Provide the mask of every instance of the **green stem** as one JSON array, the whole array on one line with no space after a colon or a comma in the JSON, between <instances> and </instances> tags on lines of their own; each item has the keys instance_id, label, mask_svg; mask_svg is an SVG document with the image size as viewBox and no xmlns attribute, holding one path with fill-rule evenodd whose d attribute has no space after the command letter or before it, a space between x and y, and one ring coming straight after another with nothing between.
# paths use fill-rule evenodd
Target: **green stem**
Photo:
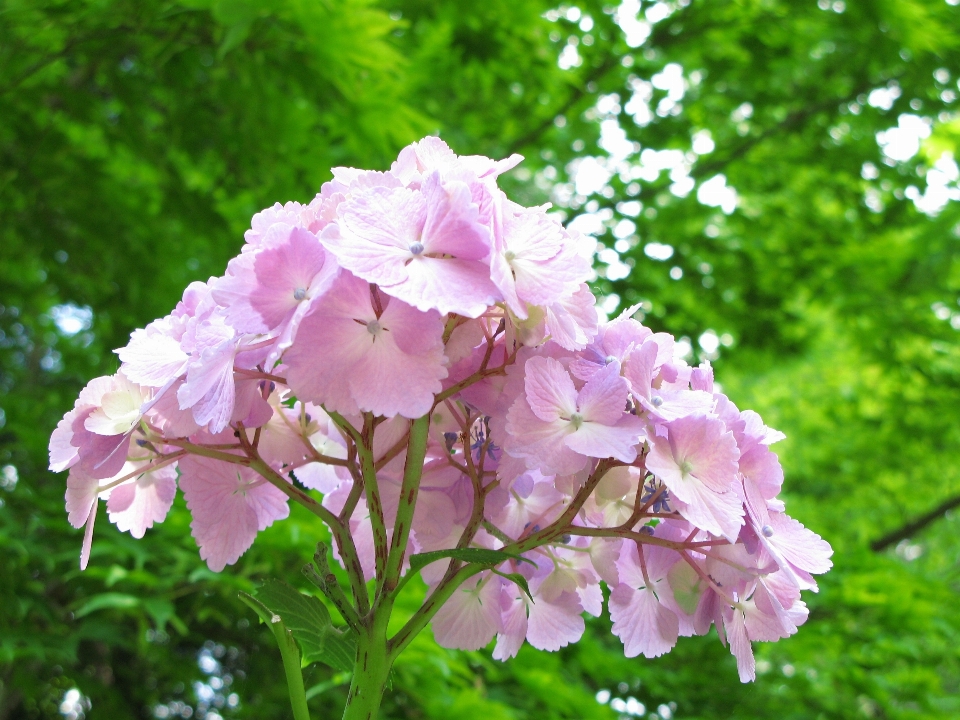
<instances>
[{"instance_id":1,"label":"green stem","mask_svg":"<svg viewBox=\"0 0 960 720\"><path fill-rule=\"evenodd\" d=\"M295 720L310 720L302 674L299 651L292 633L283 626L282 622L271 623L269 623L279 646L288 686L288 690Z\"/></svg>"},{"instance_id":2,"label":"green stem","mask_svg":"<svg viewBox=\"0 0 960 720\"><path fill-rule=\"evenodd\" d=\"M275 638L280 651L288 687L288 691L295 720L310 720L300 662L301 658L298 646L291 632L286 627L279 615L275 614L257 599L245 593L240 593L239 598L242 602L255 611L260 618L271 630Z\"/></svg>"},{"instance_id":3,"label":"green stem","mask_svg":"<svg viewBox=\"0 0 960 720\"><path fill-rule=\"evenodd\" d=\"M412 524L425 459L430 421L429 414L414 421L411 427L395 525L384 577L384 588L389 593L397 587Z\"/></svg>"},{"instance_id":4,"label":"green stem","mask_svg":"<svg viewBox=\"0 0 960 720\"><path fill-rule=\"evenodd\" d=\"M362 569L353 539L349 531L349 526L313 498L287 481L255 454L255 459L250 461L250 466L269 482L324 521L330 529L336 541L352 584L352 588L359 612L365 613L369 607Z\"/></svg>"},{"instance_id":5,"label":"green stem","mask_svg":"<svg viewBox=\"0 0 960 720\"><path fill-rule=\"evenodd\" d=\"M369 413L365 419L363 432L355 436L358 459L359 459L374 540L376 574L379 587L383 580L389 546L382 504L376 472L375 462L373 454L373 440L374 430ZM336 421L337 417L330 415Z\"/></svg>"},{"instance_id":6,"label":"green stem","mask_svg":"<svg viewBox=\"0 0 960 720\"><path fill-rule=\"evenodd\" d=\"M376 720L385 690L392 663L387 648L387 625L392 608L388 601L385 606L376 607L369 617L371 623L359 633L357 656L343 720Z\"/></svg>"}]
</instances>

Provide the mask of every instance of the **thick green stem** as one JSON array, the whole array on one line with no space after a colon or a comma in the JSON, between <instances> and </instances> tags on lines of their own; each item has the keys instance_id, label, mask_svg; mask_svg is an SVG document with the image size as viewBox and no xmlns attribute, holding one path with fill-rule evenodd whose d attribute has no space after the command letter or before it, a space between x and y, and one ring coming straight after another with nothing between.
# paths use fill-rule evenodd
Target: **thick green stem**
<instances>
[{"instance_id":1,"label":"thick green stem","mask_svg":"<svg viewBox=\"0 0 960 720\"><path fill-rule=\"evenodd\" d=\"M361 630L358 639L358 651L343 720L376 720L389 675L392 662L387 650L387 625L392 608L390 602L373 610L370 616L370 624Z\"/></svg>"},{"instance_id":2,"label":"thick green stem","mask_svg":"<svg viewBox=\"0 0 960 720\"><path fill-rule=\"evenodd\" d=\"M425 458L431 416L427 415L414 421L410 430L404 471L393 535L384 578L384 588L388 593L397 587L412 524Z\"/></svg>"}]
</instances>

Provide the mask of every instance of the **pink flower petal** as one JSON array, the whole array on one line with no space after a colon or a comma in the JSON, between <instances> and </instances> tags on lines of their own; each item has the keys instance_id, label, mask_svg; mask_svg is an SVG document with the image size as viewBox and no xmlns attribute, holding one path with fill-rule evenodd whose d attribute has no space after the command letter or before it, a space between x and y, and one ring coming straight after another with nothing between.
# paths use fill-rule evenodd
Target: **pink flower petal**
<instances>
[{"instance_id":1,"label":"pink flower petal","mask_svg":"<svg viewBox=\"0 0 960 720\"><path fill-rule=\"evenodd\" d=\"M569 419L577 410L577 391L567 371L557 360L547 357L531 357L524 366L526 399L533 413L544 422L552 422L561 417Z\"/></svg>"},{"instance_id":2,"label":"pink flower petal","mask_svg":"<svg viewBox=\"0 0 960 720\"><path fill-rule=\"evenodd\" d=\"M539 598L529 606L529 614L527 632L527 641L534 647L541 650L556 651L569 644L576 642L582 637L585 627L582 615L583 610L577 592L564 592L550 602Z\"/></svg>"},{"instance_id":3,"label":"pink flower petal","mask_svg":"<svg viewBox=\"0 0 960 720\"><path fill-rule=\"evenodd\" d=\"M635 657L641 654L648 658L655 658L667 653L676 645L679 632L679 621L673 612L661 604L652 590L648 588L636 590L628 585L618 585L611 593L609 604L610 615L613 622L612 632L623 642L625 657Z\"/></svg>"},{"instance_id":4,"label":"pink flower petal","mask_svg":"<svg viewBox=\"0 0 960 720\"><path fill-rule=\"evenodd\" d=\"M598 423L602 425L614 425L623 417L628 393L628 384L620 375L619 363L613 362L595 373L586 383L577 397L577 405L585 423Z\"/></svg>"},{"instance_id":5,"label":"pink flower petal","mask_svg":"<svg viewBox=\"0 0 960 720\"><path fill-rule=\"evenodd\" d=\"M484 573L477 577L468 579L438 610L431 623L436 642L443 647L467 650L478 650L486 646L503 627L500 606L501 583L500 578Z\"/></svg>"},{"instance_id":6,"label":"pink flower petal","mask_svg":"<svg viewBox=\"0 0 960 720\"><path fill-rule=\"evenodd\" d=\"M200 555L214 572L222 571L226 565L235 563L252 544L258 531L264 530L276 520L286 518L289 513L286 494L262 480L254 471L242 466L194 456L188 456L180 462L180 486L193 517L191 528L200 550Z\"/></svg>"},{"instance_id":7,"label":"pink flower petal","mask_svg":"<svg viewBox=\"0 0 960 720\"><path fill-rule=\"evenodd\" d=\"M164 520L173 502L176 492L176 465L169 465L154 471L146 473L112 489L106 505L110 521L117 525L119 530L129 532L135 538L142 538L149 527Z\"/></svg>"}]
</instances>

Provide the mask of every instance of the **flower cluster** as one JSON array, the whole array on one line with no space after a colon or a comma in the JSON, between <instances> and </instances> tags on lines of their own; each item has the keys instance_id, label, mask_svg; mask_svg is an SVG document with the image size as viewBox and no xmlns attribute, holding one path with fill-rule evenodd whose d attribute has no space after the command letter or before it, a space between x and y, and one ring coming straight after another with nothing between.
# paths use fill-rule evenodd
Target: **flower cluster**
<instances>
[{"instance_id":1,"label":"flower cluster","mask_svg":"<svg viewBox=\"0 0 960 720\"><path fill-rule=\"evenodd\" d=\"M602 613L601 580L610 588L609 613L627 656L656 657L671 650L680 635L705 634L713 624L736 657L742 681L755 676L751 641L771 641L794 634L808 613L799 593L830 567L830 545L786 514L779 493L784 475L770 444L784 437L717 391L709 364L691 367L678 355L672 336L650 331L626 312L610 322L599 322L589 287L593 243L566 230L545 208L514 205L497 187L496 178L521 160L456 155L439 139L429 137L404 149L388 173L337 168L311 204L278 204L254 216L245 244L222 277L191 284L173 313L132 334L117 375L92 380L51 436L50 469L69 472L65 501L71 525L86 528L80 566L86 566L100 498L112 523L138 538L168 514L178 487L185 497L201 556L216 572L237 561L262 529L287 516L290 498L306 506L331 525L338 558L351 577L355 610L367 608L365 582L372 579L389 594L415 554L469 547L504 551L500 564L467 564L447 557L417 569L431 589L423 611L440 645L477 650L496 638L494 657L509 659L524 643L554 651L582 636L585 615Z\"/></svg>"}]
</instances>

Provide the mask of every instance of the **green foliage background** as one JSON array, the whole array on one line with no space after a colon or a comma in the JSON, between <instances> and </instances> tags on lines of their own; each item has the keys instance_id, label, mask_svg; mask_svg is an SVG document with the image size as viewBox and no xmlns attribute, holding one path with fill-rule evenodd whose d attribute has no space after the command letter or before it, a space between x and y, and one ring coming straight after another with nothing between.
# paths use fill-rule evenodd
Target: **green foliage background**
<instances>
[{"instance_id":1,"label":"green foliage background","mask_svg":"<svg viewBox=\"0 0 960 720\"><path fill-rule=\"evenodd\" d=\"M673 654L659 660L625 659L606 619L591 621L583 642L554 655L525 648L513 663L438 648L426 632L401 659L384 712L387 718L616 718L619 705L596 702L599 689L643 702L647 718L951 718L960 716L960 547L957 521L943 509L960 491L960 202L927 216L909 199L944 150L960 156L957 76L960 72L960 8L943 0L708 0L633 3L652 20L649 37L633 48L615 21L615 7L585 0L559 7L535 0L0 0L0 464L6 467L0 500L0 718L56 718L66 689L76 688L91 701L90 718L188 716L208 692L237 700L216 710L224 718L282 718L290 714L273 638L235 597L268 574L296 583L321 529L303 512L264 533L239 564L216 576L199 561L182 501L164 524L136 542L101 519L89 571L77 571L80 536L64 522L64 478L45 471L46 438L88 378L116 370L114 354L130 331L169 311L189 281L222 273L253 213L274 201L309 200L336 165L384 168L403 144L437 131L460 153L525 154L528 161L504 181L509 194L527 204L565 197L568 219L588 211L603 221L601 243L613 249L618 222L620 260L633 268L626 279L599 263L598 292L625 305L643 301L647 324L697 341L707 330L720 337L717 377L741 408L754 408L790 438L776 447L786 468L788 510L834 544L836 565L810 603L811 619L794 639L756 647L762 673L754 685L739 686L733 660L714 637L681 640ZM600 130L614 118L634 146L626 162L635 166L640 149L691 151L694 132L709 130L716 149L688 159L697 184L722 173L740 197L732 213L698 203L696 189L681 197L666 174L639 182L625 171L592 197L578 197L568 181L577 158L607 156ZM906 113L928 118L933 132L909 161L885 163L876 136ZM315 666L306 674L316 718L338 717L346 679ZM679 104L664 100L667 91L644 85L671 63L682 65L687 90ZM870 544L935 509L935 520L878 552ZM636 88L651 90L649 123L635 123L628 101ZM670 244L675 254L664 263L643 254L648 243ZM81 310L70 334L54 321L67 305ZM889 108L869 103L871 90L899 88ZM573 43L580 63L561 68L557 56Z\"/></svg>"}]
</instances>

